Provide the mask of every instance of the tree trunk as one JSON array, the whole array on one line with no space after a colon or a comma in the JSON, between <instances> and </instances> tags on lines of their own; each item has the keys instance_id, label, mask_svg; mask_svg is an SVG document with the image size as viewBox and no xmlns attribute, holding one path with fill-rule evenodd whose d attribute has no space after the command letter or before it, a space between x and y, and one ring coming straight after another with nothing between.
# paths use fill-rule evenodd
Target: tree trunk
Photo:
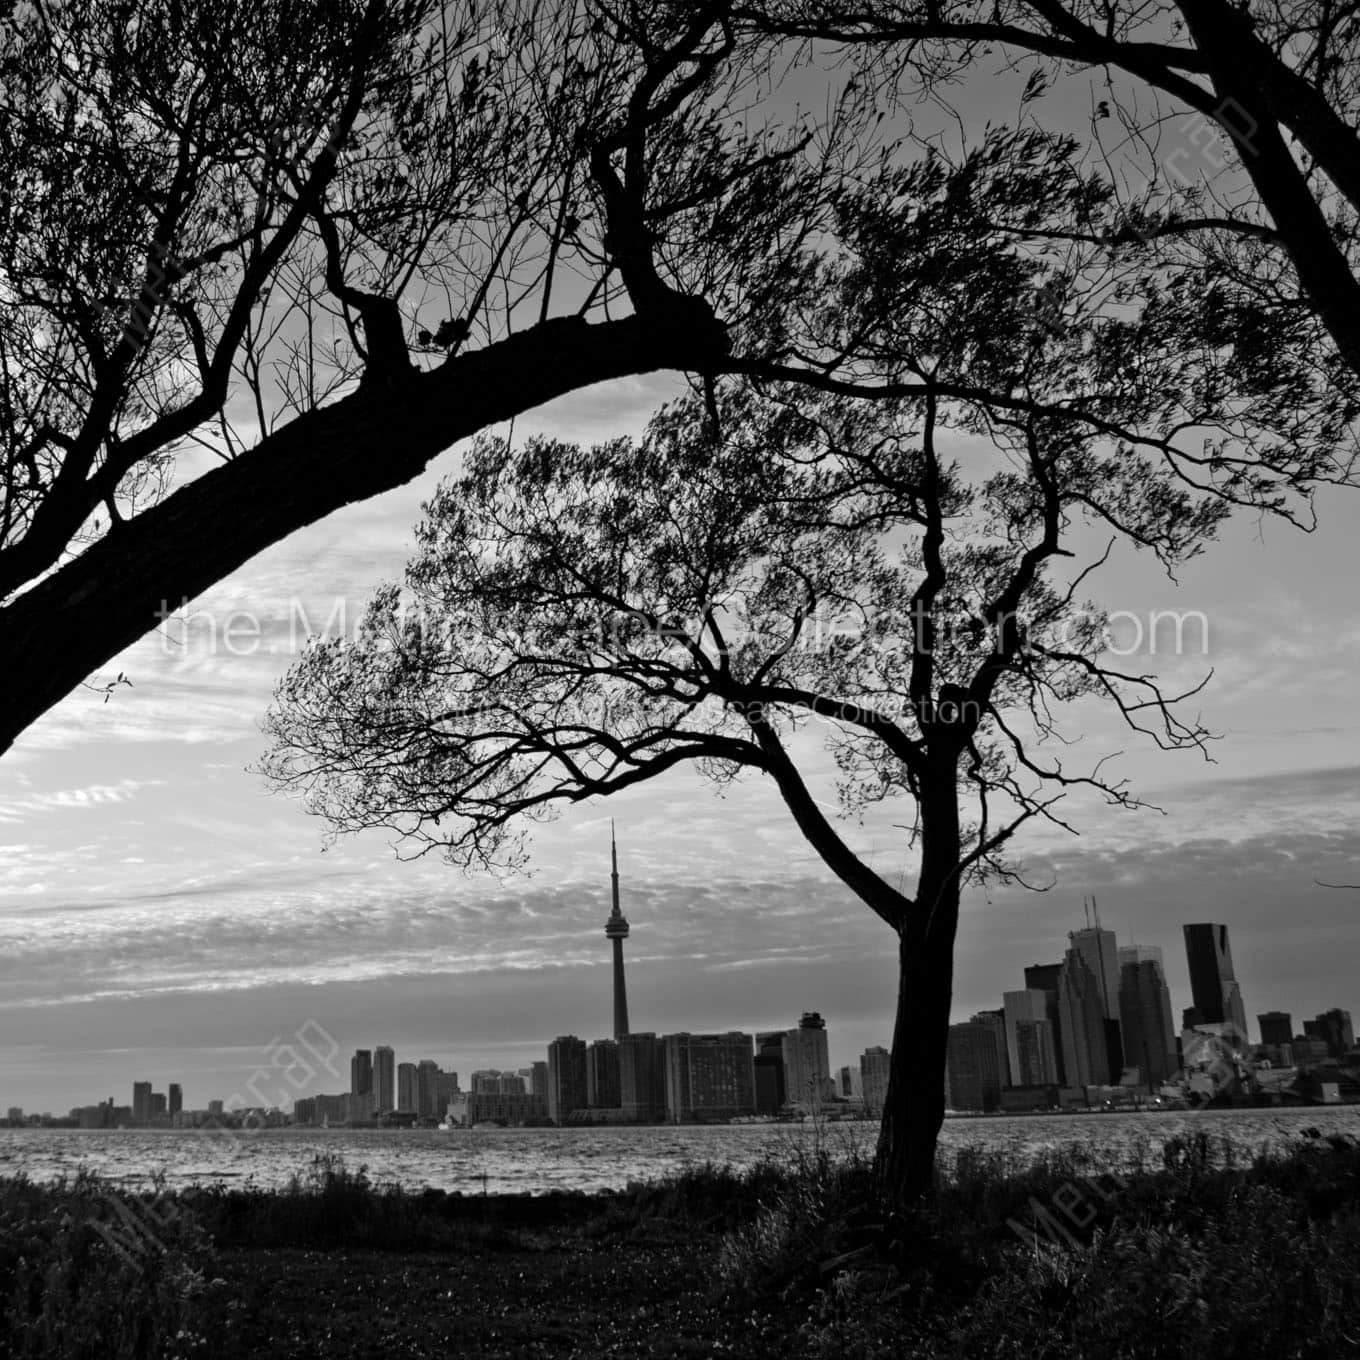
<instances>
[{"instance_id":1,"label":"tree trunk","mask_svg":"<svg viewBox=\"0 0 1360 1360\"><path fill-rule=\"evenodd\" d=\"M899 943L899 993L887 1090L874 1168L881 1192L891 1201L906 1206L920 1200L933 1185L935 1149L945 1109L944 1087L951 1002L954 943L958 922L960 837L955 767L952 761L934 774L921 791L922 867L915 907L902 925Z\"/></svg>"}]
</instances>

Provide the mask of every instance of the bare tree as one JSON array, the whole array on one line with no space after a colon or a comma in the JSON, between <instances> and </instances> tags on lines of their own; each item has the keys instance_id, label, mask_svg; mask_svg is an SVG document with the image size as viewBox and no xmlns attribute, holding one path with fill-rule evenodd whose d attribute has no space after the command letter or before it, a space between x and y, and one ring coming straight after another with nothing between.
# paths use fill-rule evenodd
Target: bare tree
<instances>
[{"instance_id":1,"label":"bare tree","mask_svg":"<svg viewBox=\"0 0 1360 1360\"><path fill-rule=\"evenodd\" d=\"M1224 390L1194 328L1163 327L1179 292L1130 309L1067 253L1045 259L1020 249L997 215L1020 206L1054 221L1071 179L1025 138L998 134L952 172L929 160L841 200L837 252L801 270L803 329L839 351L819 380L810 354L800 356L797 382L726 382L657 415L643 440L582 449L539 439L518 450L489 439L427 508L406 589L380 592L357 641L317 642L278 689L265 772L341 833L379 825L461 864L523 862L523 826L573 802L622 792L682 763L724 783L752 770L772 779L796 824L826 864L898 937L900 986L889 1091L877 1161L892 1194L915 1197L928 1185L939 1128L960 889L972 877L1016 872L1002 855L1026 820L1062 817L1056 802L1071 788L1093 790L1115 806L1138 801L1098 757L1074 767L1058 737L1065 704L1098 699L1159 746L1203 750L1208 733L1151 676L1118 667L1105 649L1104 618L1081 594L1102 559L1070 562L1078 526L1093 522L1173 567L1202 549L1235 501L1288 511L1310 480L1329 473L1344 426L1327 415L1328 396L1299 391L1317 418L1304 429L1271 393ZM798 729L822 727L839 764L844 809L903 798L917 868L914 892L901 891L850 850L808 782ZM1214 430L1197 456L1176 440ZM912 381L867 381L894 366Z\"/></svg>"}]
</instances>

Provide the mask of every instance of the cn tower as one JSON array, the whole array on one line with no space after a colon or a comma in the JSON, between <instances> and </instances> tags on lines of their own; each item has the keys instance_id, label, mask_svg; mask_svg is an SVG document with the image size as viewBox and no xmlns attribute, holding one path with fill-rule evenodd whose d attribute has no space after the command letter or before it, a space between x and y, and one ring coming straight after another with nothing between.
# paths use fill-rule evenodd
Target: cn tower
<instances>
[{"instance_id":1,"label":"cn tower","mask_svg":"<svg viewBox=\"0 0 1360 1360\"><path fill-rule=\"evenodd\" d=\"M613 975L614 1033L616 1040L625 1037L629 1031L623 957L623 941L630 933L629 923L620 911L617 853L613 822L611 818L612 902L612 911L605 925L605 935L613 944Z\"/></svg>"}]
</instances>

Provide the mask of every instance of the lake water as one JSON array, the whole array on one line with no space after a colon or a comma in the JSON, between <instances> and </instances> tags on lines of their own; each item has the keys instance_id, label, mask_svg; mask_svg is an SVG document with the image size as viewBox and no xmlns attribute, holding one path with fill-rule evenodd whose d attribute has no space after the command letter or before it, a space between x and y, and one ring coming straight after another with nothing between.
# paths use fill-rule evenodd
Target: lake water
<instances>
[{"instance_id":1,"label":"lake water","mask_svg":"<svg viewBox=\"0 0 1360 1360\"><path fill-rule=\"evenodd\" d=\"M364 1165L374 1182L482 1193L617 1189L708 1161L746 1167L768 1152L787 1158L798 1146L811 1147L818 1131L798 1124L441 1131L285 1129L258 1131L0 1129L0 1175L47 1181L86 1167L112 1182L140 1189L159 1171L170 1187L219 1183L277 1188L308 1169L317 1155L338 1153L352 1170ZM947 1119L941 1141L946 1152L970 1145L1001 1151L1015 1164L1027 1163L1044 1150L1073 1144L1089 1149L1111 1170L1126 1169L1140 1157L1156 1159L1167 1137L1200 1128L1249 1154L1267 1146L1297 1142L1307 1128L1360 1135L1360 1107L1074 1115ZM820 1135L833 1150L854 1144L871 1151L877 1127L864 1123L826 1125Z\"/></svg>"}]
</instances>

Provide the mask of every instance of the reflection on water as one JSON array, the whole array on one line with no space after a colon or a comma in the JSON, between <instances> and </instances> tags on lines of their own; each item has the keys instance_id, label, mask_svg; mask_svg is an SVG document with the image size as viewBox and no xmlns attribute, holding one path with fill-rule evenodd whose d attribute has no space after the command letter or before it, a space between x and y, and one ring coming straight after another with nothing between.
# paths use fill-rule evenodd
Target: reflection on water
<instances>
[{"instance_id":1,"label":"reflection on water","mask_svg":"<svg viewBox=\"0 0 1360 1360\"><path fill-rule=\"evenodd\" d=\"M43 1182L85 1167L112 1181L140 1187L161 1171L170 1187L217 1182L279 1188L320 1154L340 1154L352 1170L364 1165L373 1181L474 1193L543 1192L554 1189L593 1190L620 1188L635 1180L654 1180L689 1165L708 1162L747 1166L767 1151L784 1158L820 1136L834 1151L853 1146L871 1152L877 1128L865 1123L824 1126L768 1125L570 1129L393 1130L125 1131L0 1129L0 1176L24 1175ZM1014 1165L1027 1163L1043 1150L1074 1144L1089 1148L1111 1169L1125 1169L1140 1156L1156 1158L1163 1143L1173 1134L1201 1128L1247 1152L1298 1140L1304 1128L1360 1134L1360 1107L950 1119L940 1139L946 1151L973 1144L1003 1152Z\"/></svg>"}]
</instances>

